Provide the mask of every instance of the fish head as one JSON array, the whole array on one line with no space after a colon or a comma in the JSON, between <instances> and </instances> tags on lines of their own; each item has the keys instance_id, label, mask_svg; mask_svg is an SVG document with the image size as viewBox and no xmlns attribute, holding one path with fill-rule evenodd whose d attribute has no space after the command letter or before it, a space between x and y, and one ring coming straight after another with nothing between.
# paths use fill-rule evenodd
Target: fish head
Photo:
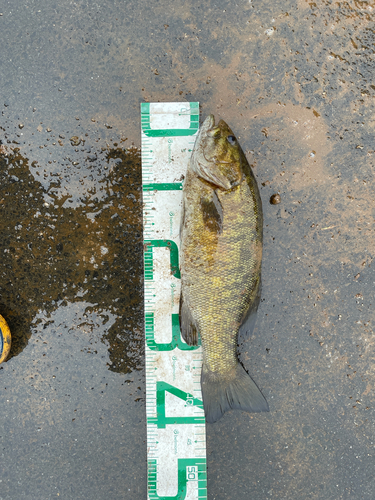
<instances>
[{"instance_id":1,"label":"fish head","mask_svg":"<svg viewBox=\"0 0 375 500\"><path fill-rule=\"evenodd\" d=\"M209 115L205 120L200 129L196 140L191 160L191 167L198 176L217 187L223 190L229 190L241 183L243 175L241 167L241 155L243 155L241 148L231 129L224 120L220 120L216 126L214 115Z\"/></svg>"}]
</instances>

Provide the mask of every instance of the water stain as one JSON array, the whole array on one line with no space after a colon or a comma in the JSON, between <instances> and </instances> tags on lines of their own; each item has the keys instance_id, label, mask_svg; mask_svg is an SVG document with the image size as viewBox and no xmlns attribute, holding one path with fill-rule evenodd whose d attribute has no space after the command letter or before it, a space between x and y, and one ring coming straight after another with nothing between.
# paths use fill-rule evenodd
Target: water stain
<instances>
[{"instance_id":1,"label":"water stain","mask_svg":"<svg viewBox=\"0 0 375 500\"><path fill-rule=\"evenodd\" d=\"M84 301L113 314L117 318L102 340L109 343L109 370L126 373L136 369L142 369L143 363L142 226L140 155L137 149L123 149L116 147L106 150L103 164L112 165L105 175L96 180L99 189L104 190L100 200L95 197L96 190L81 199L79 205L73 208L65 203L70 195L54 191L60 182L52 183L47 189L31 174L28 158L23 155L18 147L2 146L0 154L0 251L2 262L0 285L0 312L8 321L12 334L12 346L9 359L17 355L25 348L31 335L33 321L43 310L47 315L64 304ZM32 169L37 170L39 166L34 164Z\"/></svg>"}]
</instances>

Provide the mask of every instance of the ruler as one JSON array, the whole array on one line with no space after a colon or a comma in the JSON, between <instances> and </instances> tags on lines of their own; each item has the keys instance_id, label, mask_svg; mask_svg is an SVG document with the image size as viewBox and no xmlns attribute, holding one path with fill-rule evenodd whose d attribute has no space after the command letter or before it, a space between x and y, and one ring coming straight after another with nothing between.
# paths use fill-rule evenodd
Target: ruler
<instances>
[{"instance_id":1,"label":"ruler","mask_svg":"<svg viewBox=\"0 0 375 500\"><path fill-rule=\"evenodd\" d=\"M206 451L206 431L200 383L202 356L202 346L189 346L181 339L179 323L180 278L179 261L179 230L181 215L183 181L199 127L199 103L141 103L144 254L145 336L146 375L147 452L148 464L148 499L175 500L207 500Z\"/></svg>"}]
</instances>

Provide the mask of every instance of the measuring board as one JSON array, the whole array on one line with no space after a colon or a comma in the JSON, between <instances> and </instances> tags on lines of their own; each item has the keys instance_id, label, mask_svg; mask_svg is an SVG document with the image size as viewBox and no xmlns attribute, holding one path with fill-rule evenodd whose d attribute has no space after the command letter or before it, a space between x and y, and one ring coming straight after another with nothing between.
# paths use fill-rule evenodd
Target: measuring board
<instances>
[{"instance_id":1,"label":"measuring board","mask_svg":"<svg viewBox=\"0 0 375 500\"><path fill-rule=\"evenodd\" d=\"M147 451L148 459L148 499L173 500L207 500L205 423L200 382L202 355L202 346L189 346L181 339L179 323L180 278L179 261L179 231L181 215L183 181L199 127L199 103L141 103L144 252L145 334L146 376Z\"/></svg>"}]
</instances>

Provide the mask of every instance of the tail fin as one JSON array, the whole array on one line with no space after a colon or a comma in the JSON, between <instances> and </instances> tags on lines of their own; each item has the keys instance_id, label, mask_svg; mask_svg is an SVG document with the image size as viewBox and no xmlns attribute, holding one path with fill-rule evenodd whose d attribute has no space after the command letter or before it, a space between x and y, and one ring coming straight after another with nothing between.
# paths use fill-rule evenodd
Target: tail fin
<instances>
[{"instance_id":1,"label":"tail fin","mask_svg":"<svg viewBox=\"0 0 375 500\"><path fill-rule=\"evenodd\" d=\"M222 375L209 371L203 364L201 378L201 384L203 401L206 419L207 422L212 423L220 419L223 415L225 411L232 409L238 409L249 412L254 412L269 411L268 403L254 382L244 369L239 362L231 372Z\"/></svg>"}]
</instances>

